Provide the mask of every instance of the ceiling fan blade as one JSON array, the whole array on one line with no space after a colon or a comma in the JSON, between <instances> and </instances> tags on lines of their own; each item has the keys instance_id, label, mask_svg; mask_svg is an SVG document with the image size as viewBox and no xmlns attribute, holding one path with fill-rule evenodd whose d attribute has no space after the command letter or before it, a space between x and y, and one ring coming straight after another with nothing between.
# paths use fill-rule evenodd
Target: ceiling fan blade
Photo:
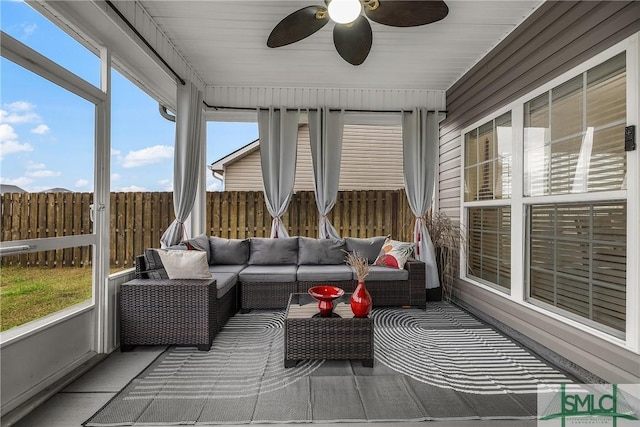
<instances>
[{"instance_id":1,"label":"ceiling fan blade","mask_svg":"<svg viewBox=\"0 0 640 427\"><path fill-rule=\"evenodd\" d=\"M428 24L438 21L444 18L448 15L449 9L444 1L408 0L378 0L379 6L373 10L365 4L364 9L368 18L378 23L390 26L401 27L410 27Z\"/></svg>"},{"instance_id":2,"label":"ceiling fan blade","mask_svg":"<svg viewBox=\"0 0 640 427\"><path fill-rule=\"evenodd\" d=\"M270 34L267 41L267 46L273 48L284 46L301 40L311 35L320 29L330 21L325 6L308 6L292 13L280 21L274 28Z\"/></svg>"},{"instance_id":3,"label":"ceiling fan blade","mask_svg":"<svg viewBox=\"0 0 640 427\"><path fill-rule=\"evenodd\" d=\"M334 45L342 58L353 65L359 65L363 63L369 54L372 45L373 37L371 27L366 17L360 15L353 23L347 24L335 24L333 31Z\"/></svg>"}]
</instances>

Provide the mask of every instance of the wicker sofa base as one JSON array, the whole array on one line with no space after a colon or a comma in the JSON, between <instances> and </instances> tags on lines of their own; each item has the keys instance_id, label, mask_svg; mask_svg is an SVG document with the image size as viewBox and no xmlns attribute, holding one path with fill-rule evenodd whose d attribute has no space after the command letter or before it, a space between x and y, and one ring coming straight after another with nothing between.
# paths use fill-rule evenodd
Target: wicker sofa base
<instances>
[{"instance_id":1,"label":"wicker sofa base","mask_svg":"<svg viewBox=\"0 0 640 427\"><path fill-rule=\"evenodd\" d=\"M138 345L182 345L195 346L200 350L208 351L215 335L237 310L236 285L220 299L217 299L216 281L212 279L204 280L154 279L135 279L121 285L119 296L120 318L120 339L121 351L127 351Z\"/></svg>"},{"instance_id":2,"label":"wicker sofa base","mask_svg":"<svg viewBox=\"0 0 640 427\"><path fill-rule=\"evenodd\" d=\"M425 286L425 264L419 261L409 260L405 265L405 269L409 271L409 280L365 280L366 287L372 297L374 306L408 306L426 309L427 293ZM354 280L346 281L304 281L284 283L271 283L267 282L253 283L241 283L241 292L242 296L241 311L247 312L253 309L277 309L286 308L290 293L306 293L308 289L316 285L327 284L340 287L348 293L353 292L358 282Z\"/></svg>"}]
</instances>

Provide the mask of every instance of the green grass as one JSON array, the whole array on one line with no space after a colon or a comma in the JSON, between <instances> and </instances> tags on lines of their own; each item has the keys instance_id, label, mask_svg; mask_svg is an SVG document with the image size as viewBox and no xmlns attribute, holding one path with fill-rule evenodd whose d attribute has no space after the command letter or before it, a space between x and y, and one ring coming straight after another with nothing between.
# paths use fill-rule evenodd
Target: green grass
<instances>
[{"instance_id":1,"label":"green grass","mask_svg":"<svg viewBox=\"0 0 640 427\"><path fill-rule=\"evenodd\" d=\"M25 323L56 312L75 304L91 298L92 292L92 268L49 268L8 266L0 268L0 331L4 331Z\"/></svg>"}]
</instances>

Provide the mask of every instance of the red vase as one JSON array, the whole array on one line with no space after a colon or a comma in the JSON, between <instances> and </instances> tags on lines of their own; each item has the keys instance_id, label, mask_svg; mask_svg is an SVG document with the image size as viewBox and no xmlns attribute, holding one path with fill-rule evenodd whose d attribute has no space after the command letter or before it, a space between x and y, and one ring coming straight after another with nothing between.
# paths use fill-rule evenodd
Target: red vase
<instances>
[{"instance_id":1,"label":"red vase","mask_svg":"<svg viewBox=\"0 0 640 427\"><path fill-rule=\"evenodd\" d=\"M367 289L366 289L364 281L358 281L357 287L355 289L351 297L350 302L351 308L354 316L360 318L367 317L371 311L372 305L372 299Z\"/></svg>"}]
</instances>

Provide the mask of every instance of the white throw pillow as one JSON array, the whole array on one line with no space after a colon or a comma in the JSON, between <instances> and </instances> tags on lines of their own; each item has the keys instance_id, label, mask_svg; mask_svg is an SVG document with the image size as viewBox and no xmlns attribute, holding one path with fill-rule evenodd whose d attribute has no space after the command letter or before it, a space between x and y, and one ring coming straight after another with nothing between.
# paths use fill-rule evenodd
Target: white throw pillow
<instances>
[{"instance_id":1,"label":"white throw pillow","mask_svg":"<svg viewBox=\"0 0 640 427\"><path fill-rule=\"evenodd\" d=\"M193 250L170 250L158 249L159 254L169 279L209 279L213 277L210 271L209 271L206 252Z\"/></svg>"}]
</instances>

